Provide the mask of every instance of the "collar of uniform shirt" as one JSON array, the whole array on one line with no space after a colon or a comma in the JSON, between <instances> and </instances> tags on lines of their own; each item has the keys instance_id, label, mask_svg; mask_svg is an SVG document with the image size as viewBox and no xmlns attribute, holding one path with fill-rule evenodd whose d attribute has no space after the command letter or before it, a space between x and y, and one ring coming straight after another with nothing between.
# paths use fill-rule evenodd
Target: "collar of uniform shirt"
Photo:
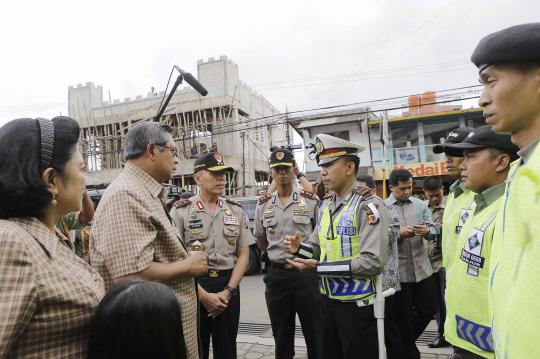
<instances>
[{"instance_id":1,"label":"collar of uniform shirt","mask_svg":"<svg viewBox=\"0 0 540 359\"><path fill-rule=\"evenodd\" d=\"M125 165L124 169L130 172L135 175L149 191L153 197L158 198L160 194L164 187L157 181L147 173L138 167L128 161Z\"/></svg>"},{"instance_id":2,"label":"collar of uniform shirt","mask_svg":"<svg viewBox=\"0 0 540 359\"><path fill-rule=\"evenodd\" d=\"M469 190L465 188L463 184L460 180L456 180L450 187L449 189L450 193L453 192L454 192L454 198L458 198L463 193L468 191Z\"/></svg>"},{"instance_id":3,"label":"collar of uniform shirt","mask_svg":"<svg viewBox=\"0 0 540 359\"><path fill-rule=\"evenodd\" d=\"M356 182L356 180L349 188L346 193L344 197L338 197L338 196L334 191L334 202L337 208L342 202L343 203L347 202L350 199L351 195L351 191L358 186Z\"/></svg>"},{"instance_id":4,"label":"collar of uniform shirt","mask_svg":"<svg viewBox=\"0 0 540 359\"><path fill-rule=\"evenodd\" d=\"M540 139L537 139L518 152L519 157L521 158L522 162L526 164L532 155L532 154L536 148Z\"/></svg>"},{"instance_id":5,"label":"collar of uniform shirt","mask_svg":"<svg viewBox=\"0 0 540 359\"><path fill-rule=\"evenodd\" d=\"M475 214L480 212L494 202L504 194L506 186L505 181L480 193L475 194L475 204L476 202Z\"/></svg>"}]
</instances>

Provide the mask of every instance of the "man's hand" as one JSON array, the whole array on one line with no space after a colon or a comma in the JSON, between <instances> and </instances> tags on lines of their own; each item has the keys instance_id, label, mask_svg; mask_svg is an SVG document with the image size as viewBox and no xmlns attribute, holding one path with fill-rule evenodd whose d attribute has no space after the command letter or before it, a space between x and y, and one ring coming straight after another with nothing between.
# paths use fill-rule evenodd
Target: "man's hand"
<instances>
[{"instance_id":1,"label":"man's hand","mask_svg":"<svg viewBox=\"0 0 540 359\"><path fill-rule=\"evenodd\" d=\"M297 163L295 163L293 168L293 172L295 177L300 173L300 170Z\"/></svg>"},{"instance_id":2,"label":"man's hand","mask_svg":"<svg viewBox=\"0 0 540 359\"><path fill-rule=\"evenodd\" d=\"M225 289L220 292L216 293L219 298L223 304L229 305L228 304L232 296L231 292L229 290Z\"/></svg>"},{"instance_id":3,"label":"man's hand","mask_svg":"<svg viewBox=\"0 0 540 359\"><path fill-rule=\"evenodd\" d=\"M190 266L190 274L195 277L203 275L208 272L208 259L206 255L203 251L190 251L188 255L185 260L188 261L188 265Z\"/></svg>"},{"instance_id":4,"label":"man's hand","mask_svg":"<svg viewBox=\"0 0 540 359\"><path fill-rule=\"evenodd\" d=\"M416 224L418 225L413 225L413 229L414 235L423 237L430 233L427 225L423 224Z\"/></svg>"},{"instance_id":5,"label":"man's hand","mask_svg":"<svg viewBox=\"0 0 540 359\"><path fill-rule=\"evenodd\" d=\"M310 259L294 258L294 260L287 260L288 264L295 268L296 269L301 272L312 272L316 270L316 267L318 263L318 261L314 259Z\"/></svg>"},{"instance_id":6,"label":"man's hand","mask_svg":"<svg viewBox=\"0 0 540 359\"><path fill-rule=\"evenodd\" d=\"M414 236L415 235L413 226L409 226L411 225L400 228L399 234L401 238L409 238Z\"/></svg>"},{"instance_id":7,"label":"man's hand","mask_svg":"<svg viewBox=\"0 0 540 359\"><path fill-rule=\"evenodd\" d=\"M224 301L222 297L220 297L219 293L208 293L208 292L199 298L201 302L207 310L209 317L215 317L221 314L228 306L228 300Z\"/></svg>"},{"instance_id":8,"label":"man's hand","mask_svg":"<svg viewBox=\"0 0 540 359\"><path fill-rule=\"evenodd\" d=\"M296 231L295 235L285 235L283 241L283 245L287 251L288 253L293 254L297 253L299 251L300 243L301 243L300 232Z\"/></svg>"}]
</instances>

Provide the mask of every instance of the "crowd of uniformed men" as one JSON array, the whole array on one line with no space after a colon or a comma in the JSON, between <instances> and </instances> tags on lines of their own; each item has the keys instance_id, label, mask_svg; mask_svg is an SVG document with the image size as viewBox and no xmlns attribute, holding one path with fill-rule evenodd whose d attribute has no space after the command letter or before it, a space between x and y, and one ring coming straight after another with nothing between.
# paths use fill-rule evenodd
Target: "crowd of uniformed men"
<instances>
[{"instance_id":1,"label":"crowd of uniformed men","mask_svg":"<svg viewBox=\"0 0 540 359\"><path fill-rule=\"evenodd\" d=\"M266 302L275 341L275 358L294 358L295 319L298 314L310 358L378 358L380 340L384 341L388 358L420 358L415 342L437 312L440 336L432 346L454 345L454 358L540 358L540 346L535 342L540 324L540 307L538 299L540 276L540 248L537 235L540 229L540 75L540 23L515 26L482 38L472 56L484 88L479 101L488 125L477 128L455 128L434 152L445 153L448 172L453 181L446 203L442 206L442 185L437 177L424 180L427 203L412 196L413 178L407 170L393 170L389 177L391 195L383 201L375 192L372 178L358 176L360 145L324 134L314 136L314 146L322 180L315 189L298 170L292 153L285 148L275 148L270 155L271 188L258 200L252 233L242 206L224 195L226 166L219 152L206 152L194 162L194 179L200 189L195 196L177 201L169 212L165 207L166 192L161 184L171 179L177 160L172 128L162 123L144 122L131 128L125 140L126 165L118 178L108 187L95 214L91 231L89 264L74 255L72 245L54 226L65 214L79 210L84 189L83 162L76 148L79 128L71 118L14 120L0 129L0 269L0 358L63 357L121 357L130 347L129 357L149 357L149 347L160 357L208 358L211 341L214 358L235 358L240 308L239 286L249 262L249 246L255 242L270 261L264 278ZM167 295L177 298L180 310L176 322L158 316ZM182 332L181 345L166 343L168 325ZM377 305L385 312L385 333L378 337ZM18 203L30 187L37 190L33 203ZM145 281L166 283L165 292L145 286ZM160 335L140 334L136 329L142 317L147 330ZM380 298L395 293L386 298L386 307L380 307ZM104 342L103 332L116 340ZM27 160L18 163L23 152Z\"/></svg>"}]
</instances>

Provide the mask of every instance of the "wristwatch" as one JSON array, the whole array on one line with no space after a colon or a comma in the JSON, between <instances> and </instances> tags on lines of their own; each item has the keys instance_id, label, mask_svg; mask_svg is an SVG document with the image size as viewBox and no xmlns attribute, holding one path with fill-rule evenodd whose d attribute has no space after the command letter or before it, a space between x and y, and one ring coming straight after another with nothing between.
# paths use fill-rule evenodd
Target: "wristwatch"
<instances>
[{"instance_id":1,"label":"wristwatch","mask_svg":"<svg viewBox=\"0 0 540 359\"><path fill-rule=\"evenodd\" d=\"M236 296L238 293L238 289L236 288L231 287L227 285L228 286L224 286L226 287L224 288L230 292L232 296Z\"/></svg>"},{"instance_id":2,"label":"wristwatch","mask_svg":"<svg viewBox=\"0 0 540 359\"><path fill-rule=\"evenodd\" d=\"M300 179L301 177L305 177L305 174L301 172L299 172L296 176L297 179Z\"/></svg>"}]
</instances>

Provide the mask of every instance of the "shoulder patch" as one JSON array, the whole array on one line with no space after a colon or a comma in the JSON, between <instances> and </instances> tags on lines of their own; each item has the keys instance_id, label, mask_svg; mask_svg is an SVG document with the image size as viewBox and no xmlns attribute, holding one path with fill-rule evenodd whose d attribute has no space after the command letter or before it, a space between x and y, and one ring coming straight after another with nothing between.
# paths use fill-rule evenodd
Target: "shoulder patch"
<instances>
[{"instance_id":1,"label":"shoulder patch","mask_svg":"<svg viewBox=\"0 0 540 359\"><path fill-rule=\"evenodd\" d=\"M243 206L238 202L231 199L227 197L225 198L226 202L227 202L240 207L243 208Z\"/></svg>"},{"instance_id":2,"label":"shoulder patch","mask_svg":"<svg viewBox=\"0 0 540 359\"><path fill-rule=\"evenodd\" d=\"M189 204L191 204L191 200L187 198L182 198L174 203L173 206L175 208L179 208L187 206Z\"/></svg>"},{"instance_id":3,"label":"shoulder patch","mask_svg":"<svg viewBox=\"0 0 540 359\"><path fill-rule=\"evenodd\" d=\"M272 198L272 195L271 194L267 194L262 196L258 198L258 204L261 205L263 204Z\"/></svg>"},{"instance_id":4,"label":"shoulder patch","mask_svg":"<svg viewBox=\"0 0 540 359\"><path fill-rule=\"evenodd\" d=\"M317 195L314 193L309 191L301 190L300 195L307 198L312 199L316 199Z\"/></svg>"},{"instance_id":5,"label":"shoulder patch","mask_svg":"<svg viewBox=\"0 0 540 359\"><path fill-rule=\"evenodd\" d=\"M369 203L364 205L364 210L365 208L367 212L368 224L370 225L374 225L380 222L380 215L378 210L375 204L371 203Z\"/></svg>"}]
</instances>

